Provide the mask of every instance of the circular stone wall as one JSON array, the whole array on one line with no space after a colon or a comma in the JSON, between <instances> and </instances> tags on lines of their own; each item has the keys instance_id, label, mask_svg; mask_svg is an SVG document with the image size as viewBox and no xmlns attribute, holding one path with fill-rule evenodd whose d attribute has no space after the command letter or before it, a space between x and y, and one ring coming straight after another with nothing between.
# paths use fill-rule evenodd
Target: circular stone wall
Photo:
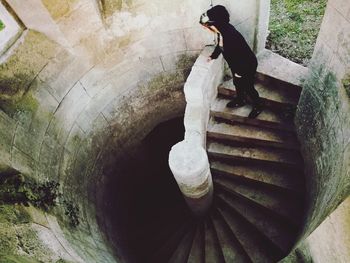
<instances>
[{"instance_id":1,"label":"circular stone wall","mask_svg":"<svg viewBox=\"0 0 350 263\"><path fill-rule=\"evenodd\" d=\"M11 194L24 192L29 202L16 194L1 206L0 229L0 258L9 261L15 258L24 260L33 259L49 262L64 260L71 262L113 262L125 259L126 255L118 246L118 238L109 235L110 223L104 215L105 204L104 191L108 176L118 176L118 163L133 157L140 142L155 126L161 122L183 114L184 108L183 84L196 57L205 45L213 43L213 37L199 26L198 17L209 7L209 3L201 1L116 1L67 0L61 1L34 1L26 2L9 0L5 6L23 28L22 36L0 57L0 180L13 188ZM241 31L252 46L256 37L257 5L255 0L241 2L219 1L228 7L232 16L232 22ZM50 197L43 203L38 204L34 201L44 196L57 197L57 206L50 205ZM9 194L3 186L0 194Z\"/></svg>"}]
</instances>

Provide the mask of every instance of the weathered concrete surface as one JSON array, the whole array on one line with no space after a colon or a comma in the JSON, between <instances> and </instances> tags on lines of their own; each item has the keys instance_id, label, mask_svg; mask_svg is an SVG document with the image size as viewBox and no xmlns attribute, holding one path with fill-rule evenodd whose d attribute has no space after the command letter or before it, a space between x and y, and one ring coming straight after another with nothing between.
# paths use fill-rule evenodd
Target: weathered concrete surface
<instances>
[{"instance_id":1,"label":"weathered concrete surface","mask_svg":"<svg viewBox=\"0 0 350 263\"><path fill-rule=\"evenodd\" d=\"M222 81L224 69L223 58L221 54L216 60L208 62L207 59L213 51L213 47L206 47L197 59L184 86L184 90L186 101L186 108L184 118L184 123L185 129L184 140L173 146L169 154L169 165L177 183L187 202L194 214L201 215L205 214L211 206L213 196L213 184L210 170L208 157L206 153L206 138L208 122L210 117L209 109L217 94L217 87Z\"/></svg>"},{"instance_id":2,"label":"weathered concrete surface","mask_svg":"<svg viewBox=\"0 0 350 263\"><path fill-rule=\"evenodd\" d=\"M270 14L270 10L271 0L262 0L264 1L259 1L258 6L257 27L255 35L254 48L254 52L257 53L261 52L265 49L267 37L269 32L268 31L269 20Z\"/></svg>"},{"instance_id":3,"label":"weathered concrete surface","mask_svg":"<svg viewBox=\"0 0 350 263\"><path fill-rule=\"evenodd\" d=\"M36 31L29 30L22 38L23 43L17 48L15 53L0 65L0 92L1 90L0 98L2 102L9 102L17 102L27 90L39 72L45 67L48 62L54 55L59 47L44 35ZM2 107L5 105L2 103Z\"/></svg>"},{"instance_id":4,"label":"weathered concrete surface","mask_svg":"<svg viewBox=\"0 0 350 263\"><path fill-rule=\"evenodd\" d=\"M311 233L350 193L350 99L343 84L350 66L350 41L350 28L349 15L350 3L346 1L330 0L328 4L315 49L310 65L310 73L303 85L303 89L296 116L299 138L302 144L302 149L307 168L305 172L308 187L306 222L304 233L304 237ZM348 234L348 228L343 230Z\"/></svg>"},{"instance_id":5,"label":"weathered concrete surface","mask_svg":"<svg viewBox=\"0 0 350 263\"><path fill-rule=\"evenodd\" d=\"M24 24L25 28L45 34L49 38L63 46L69 46L63 35L58 29L49 12L45 7L42 1L38 0L31 1L25 2L18 0L9 0L5 2L7 2L10 6L14 12ZM59 7L62 8L63 4ZM63 7L59 12L64 9ZM60 1L61 4L64 1Z\"/></svg>"},{"instance_id":6,"label":"weathered concrete surface","mask_svg":"<svg viewBox=\"0 0 350 263\"><path fill-rule=\"evenodd\" d=\"M1 234L0 241L0 262L13 262L9 260L19 260L15 262L27 262L25 259L29 262L37 262L37 260L48 262L55 262L59 260L65 260L68 262L84 262L81 258L69 250L69 246L64 246L68 244L61 243L57 236L57 234L52 230L44 212L33 207L25 207L21 205L1 205L0 208L1 213L0 222L0 230ZM17 251L20 247L20 253Z\"/></svg>"},{"instance_id":7,"label":"weathered concrete surface","mask_svg":"<svg viewBox=\"0 0 350 263\"><path fill-rule=\"evenodd\" d=\"M282 263L301 263L310 262L320 263L335 262L344 263L349 261L350 255L350 237L347 230L350 229L350 198L347 198L331 215L327 217L325 221L305 240L284 259L279 262Z\"/></svg>"},{"instance_id":8,"label":"weathered concrete surface","mask_svg":"<svg viewBox=\"0 0 350 263\"><path fill-rule=\"evenodd\" d=\"M313 259L315 263L319 263L334 262L345 263L349 261L350 257L350 237L349 233L350 225L350 198L347 198L314 232L308 237L306 241L309 246L310 252Z\"/></svg>"},{"instance_id":9,"label":"weathered concrete surface","mask_svg":"<svg viewBox=\"0 0 350 263\"><path fill-rule=\"evenodd\" d=\"M205 150L197 141L182 141L172 147L169 157L169 165L189 207L195 215L202 215L206 213L211 206L213 195L213 184L210 171L208 158Z\"/></svg>"},{"instance_id":10,"label":"weathered concrete surface","mask_svg":"<svg viewBox=\"0 0 350 263\"><path fill-rule=\"evenodd\" d=\"M302 86L304 80L308 77L309 73L308 68L304 67L289 60L269 50L265 49L260 51L257 57L258 59L258 65L257 72L261 73L282 81L292 84L296 86Z\"/></svg>"}]
</instances>

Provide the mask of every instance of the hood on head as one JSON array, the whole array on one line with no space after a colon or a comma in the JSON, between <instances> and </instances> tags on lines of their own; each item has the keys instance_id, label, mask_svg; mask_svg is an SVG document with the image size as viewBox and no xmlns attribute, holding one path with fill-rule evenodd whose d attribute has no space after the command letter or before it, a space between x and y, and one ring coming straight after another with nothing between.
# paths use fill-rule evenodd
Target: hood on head
<instances>
[{"instance_id":1,"label":"hood on head","mask_svg":"<svg viewBox=\"0 0 350 263\"><path fill-rule=\"evenodd\" d=\"M213 23L218 23L220 24L225 23L229 23L230 19L230 16L227 10L224 6L220 5L217 5L213 7L206 12L209 19L209 20L215 22Z\"/></svg>"},{"instance_id":2,"label":"hood on head","mask_svg":"<svg viewBox=\"0 0 350 263\"><path fill-rule=\"evenodd\" d=\"M209 26L211 25L220 24L229 23L230 19L230 16L227 10L224 6L220 5L218 5L213 7L206 12L201 15L199 23L203 25Z\"/></svg>"}]
</instances>

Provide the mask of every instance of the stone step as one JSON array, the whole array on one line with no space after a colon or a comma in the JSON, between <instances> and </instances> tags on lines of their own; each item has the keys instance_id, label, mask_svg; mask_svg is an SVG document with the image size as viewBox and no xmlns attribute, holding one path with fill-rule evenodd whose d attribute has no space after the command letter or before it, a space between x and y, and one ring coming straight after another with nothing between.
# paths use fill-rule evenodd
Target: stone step
<instances>
[{"instance_id":1,"label":"stone step","mask_svg":"<svg viewBox=\"0 0 350 263\"><path fill-rule=\"evenodd\" d=\"M294 151L279 149L256 147L249 147L226 145L221 143L215 142L209 142L207 148L208 155L213 158L217 160L221 160L230 161L230 163L237 163L242 162L246 163L259 164L271 165L279 167L290 168L297 170L302 171L303 167L303 162L300 154Z\"/></svg>"},{"instance_id":2,"label":"stone step","mask_svg":"<svg viewBox=\"0 0 350 263\"><path fill-rule=\"evenodd\" d=\"M221 250L220 245L213 223L210 218L211 217L207 216L205 222L205 263L210 263L214 262L219 263L225 263L225 260Z\"/></svg>"},{"instance_id":3,"label":"stone step","mask_svg":"<svg viewBox=\"0 0 350 263\"><path fill-rule=\"evenodd\" d=\"M297 171L290 171L283 169L278 169L275 167L260 165L229 164L224 162L216 161L211 161L211 170L213 174L218 174L226 177L229 179L233 177L239 180L246 181L253 181L277 187L301 194L304 192L302 177L302 173Z\"/></svg>"},{"instance_id":4,"label":"stone step","mask_svg":"<svg viewBox=\"0 0 350 263\"><path fill-rule=\"evenodd\" d=\"M270 75L262 73L263 72L257 72L255 82L258 82L272 89L284 89L286 93L287 91L289 97L293 97L297 99L299 98L302 90L301 84L300 80L293 79L287 80L288 79L282 80L280 78L279 80L277 76L274 77ZM300 78L301 75L300 68L296 70L298 71L297 76L293 76L296 78ZM303 72L304 76L307 76L307 69L305 68L301 70L305 71Z\"/></svg>"},{"instance_id":5,"label":"stone step","mask_svg":"<svg viewBox=\"0 0 350 263\"><path fill-rule=\"evenodd\" d=\"M128 236L137 242L137 247L139 247L139 255L147 255L147 259L151 259L150 258L168 238L173 233L179 228L182 223L188 221L191 216L187 208L182 205L180 201L177 204L172 206L172 210L170 209L166 209L158 210L164 213L157 213L153 212L148 218L144 219L143 223L143 227L139 226L134 227L133 229L128 231ZM140 240L149 240L149 242L140 242ZM144 227L146 224L147 228Z\"/></svg>"},{"instance_id":6,"label":"stone step","mask_svg":"<svg viewBox=\"0 0 350 263\"><path fill-rule=\"evenodd\" d=\"M150 262L167 262L177 247L179 243L190 230L194 227L194 223L193 220L191 220L181 224L172 235L168 236L167 240L163 243L160 246L156 252L151 258Z\"/></svg>"},{"instance_id":7,"label":"stone step","mask_svg":"<svg viewBox=\"0 0 350 263\"><path fill-rule=\"evenodd\" d=\"M271 253L270 248L266 246L266 242L257 231L237 214L235 214L226 206L216 201L217 205L217 209L221 217L226 223L229 228L231 233L236 237L246 252L249 256L250 260L255 263L266 263L277 262L280 255L276 256Z\"/></svg>"},{"instance_id":8,"label":"stone step","mask_svg":"<svg viewBox=\"0 0 350 263\"><path fill-rule=\"evenodd\" d=\"M285 89L267 87L258 81L255 85L256 90L257 90L262 101L265 106L274 109L283 109L285 110L290 109L294 109L298 103L299 97L295 96L291 96L291 94ZM219 95L229 99L236 96L236 91L234 86L232 80L228 80L222 84L218 88L218 93Z\"/></svg>"},{"instance_id":9,"label":"stone step","mask_svg":"<svg viewBox=\"0 0 350 263\"><path fill-rule=\"evenodd\" d=\"M232 123L242 123L260 127L288 131L296 131L292 120L283 118L282 114L280 112L276 112L266 108L254 119L247 118L252 109L252 105L246 105L242 107L234 108L227 108L226 104L231 100L222 98L216 98L211 107L211 116L220 121L224 121Z\"/></svg>"},{"instance_id":10,"label":"stone step","mask_svg":"<svg viewBox=\"0 0 350 263\"><path fill-rule=\"evenodd\" d=\"M219 214L219 213L215 208L211 215L211 219L214 224L215 230L220 243L220 247L225 260L225 262L233 262L248 263L252 263L249 257L240 243L235 236L231 232L229 227Z\"/></svg>"},{"instance_id":11,"label":"stone step","mask_svg":"<svg viewBox=\"0 0 350 263\"><path fill-rule=\"evenodd\" d=\"M191 249L194 238L195 232L196 234L196 228L194 224L193 226L185 235L179 243L177 247L171 257L168 262L171 263L186 263L188 259Z\"/></svg>"},{"instance_id":12,"label":"stone step","mask_svg":"<svg viewBox=\"0 0 350 263\"><path fill-rule=\"evenodd\" d=\"M299 225L303 211L303 199L298 196L289 194L290 193L275 190L260 184L244 183L223 177L219 176L214 176L213 179L215 187L216 187L229 193L248 200L255 203L264 208L272 211L273 213L278 215L284 220L295 226Z\"/></svg>"},{"instance_id":13,"label":"stone step","mask_svg":"<svg viewBox=\"0 0 350 263\"><path fill-rule=\"evenodd\" d=\"M292 247L296 238L296 234L289 225L280 220L276 219L276 217L272 217L268 214L263 212L261 208L257 206L253 206L249 203L244 201L244 199L239 198L236 196L227 194L227 193L218 191L215 196L219 198L224 202L237 213L238 213L243 217L268 239L277 247L285 253L288 253Z\"/></svg>"},{"instance_id":14,"label":"stone step","mask_svg":"<svg viewBox=\"0 0 350 263\"><path fill-rule=\"evenodd\" d=\"M295 135L291 132L275 130L259 127L238 123L233 124L221 123L215 121L211 119L208 126L207 133L207 138L212 139L223 141L229 141L238 142L247 145L252 145L273 147L280 148L298 150L299 148L299 143Z\"/></svg>"},{"instance_id":15,"label":"stone step","mask_svg":"<svg viewBox=\"0 0 350 263\"><path fill-rule=\"evenodd\" d=\"M204 250L205 246L204 241L204 227L203 222L197 222L195 235L194 237L191 248L187 263L204 263L205 261L205 255Z\"/></svg>"},{"instance_id":16,"label":"stone step","mask_svg":"<svg viewBox=\"0 0 350 263\"><path fill-rule=\"evenodd\" d=\"M169 237L174 235L178 230L182 226L191 220L191 216L186 214L185 216L181 215L182 216L178 215L181 210L175 210L176 214L174 213L170 213L161 218L164 220L158 222L158 228L152 227L146 227L150 229L142 234L139 239L143 240L147 240L151 238L151 240L143 245L142 249L145 255L147 255L147 259L150 260L155 255L156 255L159 250L169 238Z\"/></svg>"}]
</instances>

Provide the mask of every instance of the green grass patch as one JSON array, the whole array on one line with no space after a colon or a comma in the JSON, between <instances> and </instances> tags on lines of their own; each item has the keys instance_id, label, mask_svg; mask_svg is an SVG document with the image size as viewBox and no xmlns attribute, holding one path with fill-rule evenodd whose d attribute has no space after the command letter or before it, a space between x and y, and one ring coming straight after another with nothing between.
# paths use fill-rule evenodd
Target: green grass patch
<instances>
[{"instance_id":1,"label":"green grass patch","mask_svg":"<svg viewBox=\"0 0 350 263\"><path fill-rule=\"evenodd\" d=\"M306 66L311 58L324 14L327 0L271 0L271 7L270 23L269 27L270 33L267 42L267 48L295 62Z\"/></svg>"},{"instance_id":2,"label":"green grass patch","mask_svg":"<svg viewBox=\"0 0 350 263\"><path fill-rule=\"evenodd\" d=\"M5 25L2 21L1 19L0 22L0 31L4 29L5 27Z\"/></svg>"}]
</instances>

